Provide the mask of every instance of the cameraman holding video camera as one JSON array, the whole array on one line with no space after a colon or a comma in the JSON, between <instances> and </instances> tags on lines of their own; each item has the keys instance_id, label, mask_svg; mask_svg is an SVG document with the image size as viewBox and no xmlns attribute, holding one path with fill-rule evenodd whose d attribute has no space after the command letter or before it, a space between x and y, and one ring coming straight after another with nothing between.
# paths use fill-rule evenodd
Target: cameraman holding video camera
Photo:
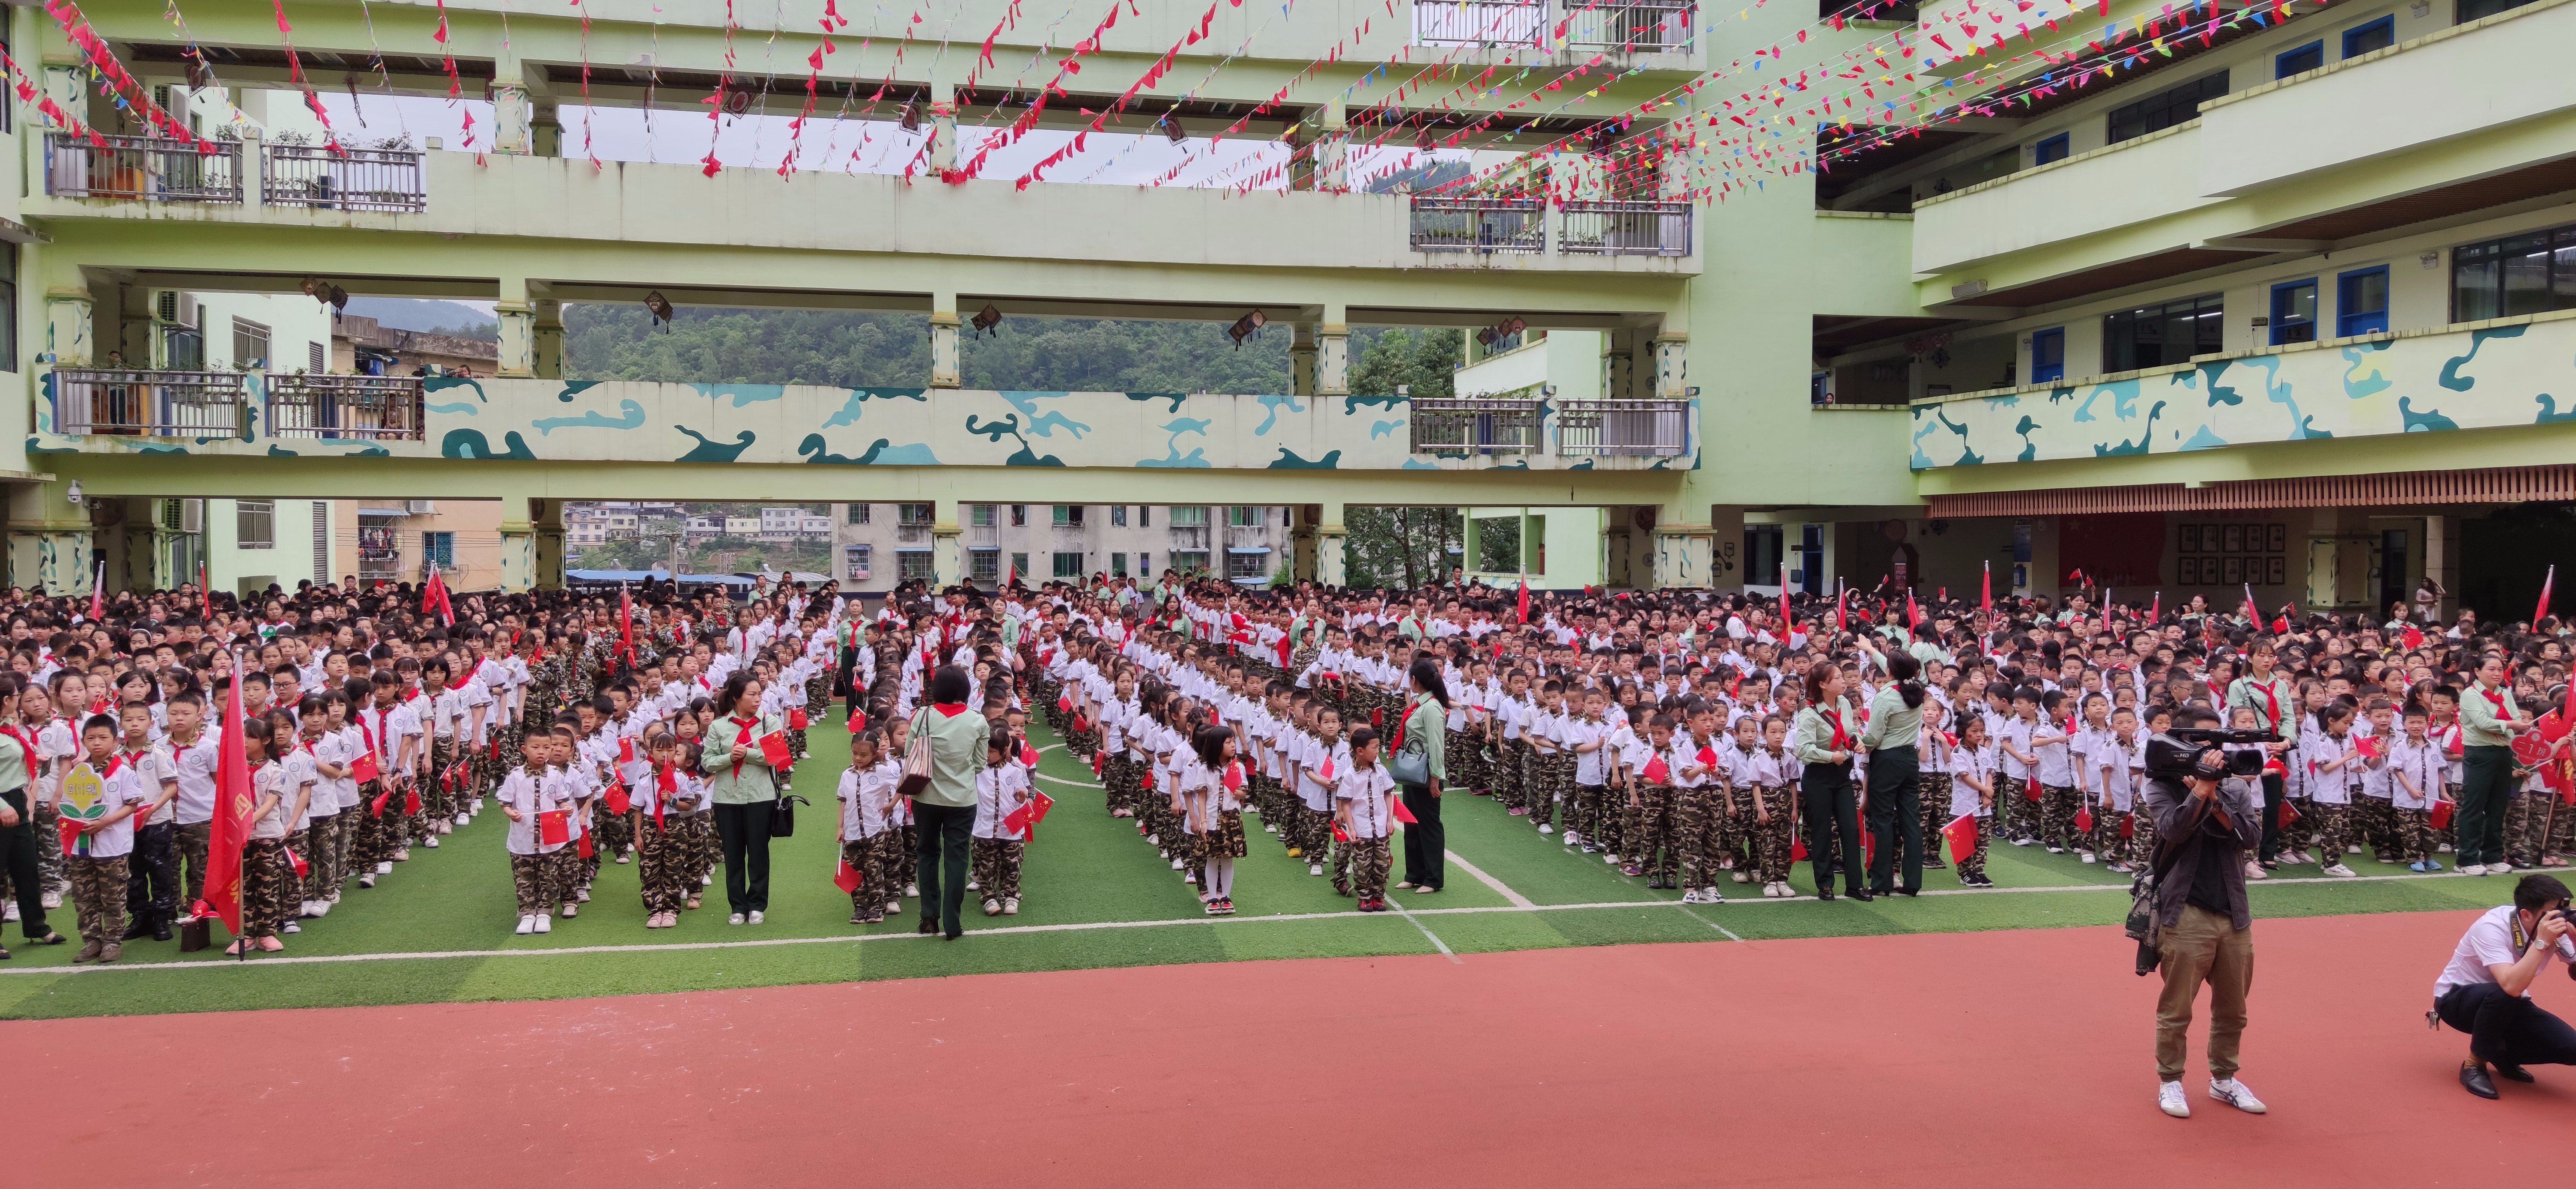
<instances>
[{"instance_id":1,"label":"cameraman holding video camera","mask_svg":"<svg viewBox=\"0 0 2576 1189\"><path fill-rule=\"evenodd\" d=\"M2529 988L2553 958L2569 965L2571 979L2576 977L2576 928L2568 917L2569 889L2553 876L2533 874L2516 881L2513 903L2486 911L2465 933L2435 986L2433 1018L2471 1036L2469 1058L2462 1063L2458 1079L2473 1095L2492 1100L2499 1096L2487 1067L2506 1080L2527 1083L2535 1080L2523 1067L2532 1064L2576 1064L2576 1029L2538 1006L2529 998Z\"/></svg>"},{"instance_id":2,"label":"cameraman holding video camera","mask_svg":"<svg viewBox=\"0 0 2576 1189\"><path fill-rule=\"evenodd\" d=\"M2211 1097L2250 1113L2263 1113L2266 1107L2235 1077L2253 965L2250 910L2245 883L2245 853L2261 840L2263 804L2257 751L2245 753L2258 776L2232 771L2230 755L2211 739L2221 719L2205 705L2195 705L2181 712L2179 729L2149 740L2147 807L2162 845L2152 864L2154 945L2165 980L2158 1000L2156 1051L2159 1108L2173 1117L2188 1118L2191 1109L2181 1084L2194 1002L2204 981L2211 988L2210 1029L2207 1046Z\"/></svg>"}]
</instances>

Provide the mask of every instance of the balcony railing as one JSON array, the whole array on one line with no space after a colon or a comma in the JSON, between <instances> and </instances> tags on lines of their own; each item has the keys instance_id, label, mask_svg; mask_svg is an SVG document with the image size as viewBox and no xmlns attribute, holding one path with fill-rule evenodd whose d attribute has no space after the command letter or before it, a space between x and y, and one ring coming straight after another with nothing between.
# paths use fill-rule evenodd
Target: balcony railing
<instances>
[{"instance_id":1,"label":"balcony railing","mask_svg":"<svg viewBox=\"0 0 2576 1189\"><path fill-rule=\"evenodd\" d=\"M267 383L267 429L271 434L328 438L390 440L419 440L423 434L423 384L420 378L348 375L273 375Z\"/></svg>"},{"instance_id":2,"label":"balcony railing","mask_svg":"<svg viewBox=\"0 0 2576 1189\"><path fill-rule=\"evenodd\" d=\"M1534 400L1502 398L1413 398L1410 402L1410 442L1414 453L1517 453L1540 449L1540 403Z\"/></svg>"},{"instance_id":3,"label":"balcony railing","mask_svg":"<svg viewBox=\"0 0 2576 1189\"><path fill-rule=\"evenodd\" d=\"M896 542L900 545L925 545L931 543L932 533L932 525L927 522L903 522L896 525L895 536Z\"/></svg>"},{"instance_id":4,"label":"balcony railing","mask_svg":"<svg viewBox=\"0 0 2576 1189\"><path fill-rule=\"evenodd\" d=\"M1188 525L1170 525L1168 549L1178 551L1204 551L1209 548L1210 531L1207 525L1203 523Z\"/></svg>"},{"instance_id":5,"label":"balcony railing","mask_svg":"<svg viewBox=\"0 0 2576 1189\"><path fill-rule=\"evenodd\" d=\"M239 203L242 199L242 145L236 142L211 142L212 152L203 152L177 139L133 136L103 136L104 147L85 138L55 131L45 141L47 192L55 196L161 202Z\"/></svg>"},{"instance_id":6,"label":"balcony railing","mask_svg":"<svg viewBox=\"0 0 2576 1189\"><path fill-rule=\"evenodd\" d=\"M1563 253L1613 255L1685 256L1690 253L1693 207L1689 202L1643 201L1571 201L1561 204L1558 250Z\"/></svg>"},{"instance_id":7,"label":"balcony railing","mask_svg":"<svg viewBox=\"0 0 2576 1189\"><path fill-rule=\"evenodd\" d=\"M1614 0L1598 7L1569 5L1566 17L1565 49L1603 52L1647 53L1683 51L1689 48L1695 4L1690 0Z\"/></svg>"},{"instance_id":8,"label":"balcony railing","mask_svg":"<svg viewBox=\"0 0 2576 1189\"><path fill-rule=\"evenodd\" d=\"M386 149L346 149L336 153L326 147L269 145L260 152L262 202L272 205L367 211L419 212L426 209L424 154L418 150Z\"/></svg>"},{"instance_id":9,"label":"balcony railing","mask_svg":"<svg viewBox=\"0 0 2576 1189\"><path fill-rule=\"evenodd\" d=\"M1548 7L1544 0L1415 0L1415 44L1449 46L1535 46L1548 24Z\"/></svg>"},{"instance_id":10,"label":"balcony railing","mask_svg":"<svg viewBox=\"0 0 2576 1189\"><path fill-rule=\"evenodd\" d=\"M1248 549L1267 548L1270 543L1270 531L1266 525L1227 525L1226 544L1229 549Z\"/></svg>"},{"instance_id":11,"label":"balcony railing","mask_svg":"<svg viewBox=\"0 0 2576 1189\"><path fill-rule=\"evenodd\" d=\"M991 523L968 523L963 532L965 546L969 549L994 549L998 547L998 526Z\"/></svg>"},{"instance_id":12,"label":"balcony railing","mask_svg":"<svg viewBox=\"0 0 2576 1189\"><path fill-rule=\"evenodd\" d=\"M1424 195L1412 198L1410 243L1417 251L1538 254L1545 250L1543 205L1535 199L1458 198Z\"/></svg>"},{"instance_id":13,"label":"balcony railing","mask_svg":"<svg viewBox=\"0 0 2576 1189\"><path fill-rule=\"evenodd\" d=\"M1689 405L1686 399L1635 399L1565 400L1557 401L1557 453L1564 456L1675 456L1684 453L1689 443Z\"/></svg>"},{"instance_id":14,"label":"balcony railing","mask_svg":"<svg viewBox=\"0 0 2576 1189\"><path fill-rule=\"evenodd\" d=\"M56 432L68 435L119 435L169 437L235 437L247 435L245 416L249 402L245 374L226 371L170 371L80 368L56 368L49 374Z\"/></svg>"}]
</instances>

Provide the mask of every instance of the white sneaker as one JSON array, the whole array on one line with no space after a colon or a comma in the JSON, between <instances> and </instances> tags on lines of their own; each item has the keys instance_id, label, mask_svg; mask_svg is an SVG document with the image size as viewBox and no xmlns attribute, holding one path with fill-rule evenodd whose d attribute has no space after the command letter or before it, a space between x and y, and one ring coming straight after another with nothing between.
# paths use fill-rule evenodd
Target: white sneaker
<instances>
[{"instance_id":1,"label":"white sneaker","mask_svg":"<svg viewBox=\"0 0 2576 1189\"><path fill-rule=\"evenodd\" d=\"M1702 902L1713 904L1725 902L1725 898L1719 889L1713 886L1702 889Z\"/></svg>"},{"instance_id":2,"label":"white sneaker","mask_svg":"<svg viewBox=\"0 0 2576 1189\"><path fill-rule=\"evenodd\" d=\"M970 879L965 887L969 892L980 890L978 881Z\"/></svg>"},{"instance_id":3,"label":"white sneaker","mask_svg":"<svg viewBox=\"0 0 2576 1189\"><path fill-rule=\"evenodd\" d=\"M374 873L370 872L361 876L358 882L362 888L372 888L376 886L378 876Z\"/></svg>"},{"instance_id":4,"label":"white sneaker","mask_svg":"<svg viewBox=\"0 0 2576 1189\"><path fill-rule=\"evenodd\" d=\"M1272 824L1265 824L1264 832L1270 834L1276 834L1278 831L1277 826Z\"/></svg>"},{"instance_id":5,"label":"white sneaker","mask_svg":"<svg viewBox=\"0 0 2576 1189\"><path fill-rule=\"evenodd\" d=\"M886 911L890 913L898 913L902 911L903 907L901 900L894 900L888 902Z\"/></svg>"},{"instance_id":6,"label":"white sneaker","mask_svg":"<svg viewBox=\"0 0 2576 1189\"><path fill-rule=\"evenodd\" d=\"M2259 1114L2266 1113L2267 1107L2251 1093L2250 1089L2234 1078L2220 1080L2213 1079L2209 1086L2209 1093L2212 1099L2229 1104L2246 1113Z\"/></svg>"},{"instance_id":7,"label":"white sneaker","mask_svg":"<svg viewBox=\"0 0 2576 1189\"><path fill-rule=\"evenodd\" d=\"M315 908L315 902L310 900L300 901L298 908L298 915L302 918L311 918L317 915Z\"/></svg>"},{"instance_id":8,"label":"white sneaker","mask_svg":"<svg viewBox=\"0 0 2576 1189\"><path fill-rule=\"evenodd\" d=\"M10 899L5 906L0 906L0 922L16 922L20 920L19 910L14 899Z\"/></svg>"},{"instance_id":9,"label":"white sneaker","mask_svg":"<svg viewBox=\"0 0 2576 1189\"><path fill-rule=\"evenodd\" d=\"M753 910L748 913L747 923L753 925L761 925L764 921L764 912L761 910Z\"/></svg>"},{"instance_id":10,"label":"white sneaker","mask_svg":"<svg viewBox=\"0 0 2576 1189\"><path fill-rule=\"evenodd\" d=\"M739 926L744 924L746 919L745 914L737 912L729 915L728 920L729 925Z\"/></svg>"},{"instance_id":11,"label":"white sneaker","mask_svg":"<svg viewBox=\"0 0 2576 1189\"><path fill-rule=\"evenodd\" d=\"M1148 834L1145 839L1149 845L1160 847L1159 834Z\"/></svg>"},{"instance_id":12,"label":"white sneaker","mask_svg":"<svg viewBox=\"0 0 2576 1189\"><path fill-rule=\"evenodd\" d=\"M1171 868L1174 870L1182 870L1185 866L1185 860L1176 858L1171 861Z\"/></svg>"},{"instance_id":13,"label":"white sneaker","mask_svg":"<svg viewBox=\"0 0 2576 1189\"><path fill-rule=\"evenodd\" d=\"M1324 867L1320 864L1309 864L1309 872L1310 876L1320 876L1324 875Z\"/></svg>"},{"instance_id":14,"label":"white sneaker","mask_svg":"<svg viewBox=\"0 0 2576 1189\"><path fill-rule=\"evenodd\" d=\"M2011 845L2018 847L2027 847L2035 844L2036 839L2022 838L2011 839Z\"/></svg>"},{"instance_id":15,"label":"white sneaker","mask_svg":"<svg viewBox=\"0 0 2576 1189\"><path fill-rule=\"evenodd\" d=\"M1619 855L1614 854L1604 854L1603 857L1605 864L1616 866L1620 861Z\"/></svg>"},{"instance_id":16,"label":"white sneaker","mask_svg":"<svg viewBox=\"0 0 2576 1189\"><path fill-rule=\"evenodd\" d=\"M1537 828L1539 833L1544 834L1551 834L1555 832L1551 824L1545 823L1541 823Z\"/></svg>"},{"instance_id":17,"label":"white sneaker","mask_svg":"<svg viewBox=\"0 0 2576 1189\"><path fill-rule=\"evenodd\" d=\"M918 884L908 882L902 895L906 898L917 898L920 894Z\"/></svg>"},{"instance_id":18,"label":"white sneaker","mask_svg":"<svg viewBox=\"0 0 2576 1189\"><path fill-rule=\"evenodd\" d=\"M2065 853L2063 848L2054 845L2050 845L2045 848L2047 853L2052 854L2060 854Z\"/></svg>"},{"instance_id":19,"label":"white sneaker","mask_svg":"<svg viewBox=\"0 0 2576 1189\"><path fill-rule=\"evenodd\" d=\"M571 919L578 916L578 903L567 903L562 906L561 915L566 919Z\"/></svg>"},{"instance_id":20,"label":"white sneaker","mask_svg":"<svg viewBox=\"0 0 2576 1189\"><path fill-rule=\"evenodd\" d=\"M40 903L42 907L49 910L62 908L62 897L59 892L51 891L46 891L40 894Z\"/></svg>"},{"instance_id":21,"label":"white sneaker","mask_svg":"<svg viewBox=\"0 0 2576 1189\"><path fill-rule=\"evenodd\" d=\"M534 918L533 932L537 934L547 934L551 932L550 917L544 914L540 914Z\"/></svg>"},{"instance_id":22,"label":"white sneaker","mask_svg":"<svg viewBox=\"0 0 2576 1189\"><path fill-rule=\"evenodd\" d=\"M1579 845L1581 841L1579 832L1569 829L1563 833L1562 844L1569 846Z\"/></svg>"},{"instance_id":23,"label":"white sneaker","mask_svg":"<svg viewBox=\"0 0 2576 1189\"><path fill-rule=\"evenodd\" d=\"M316 917L326 916L335 901L330 899L322 899L313 902L312 915Z\"/></svg>"},{"instance_id":24,"label":"white sneaker","mask_svg":"<svg viewBox=\"0 0 2576 1189\"><path fill-rule=\"evenodd\" d=\"M1750 875L1743 871L1739 870L1733 872L1732 878L1733 882L1740 884L1748 884L1752 881Z\"/></svg>"},{"instance_id":25,"label":"white sneaker","mask_svg":"<svg viewBox=\"0 0 2576 1189\"><path fill-rule=\"evenodd\" d=\"M386 874L390 874L392 867L391 861L380 861L375 868L377 874L381 875Z\"/></svg>"},{"instance_id":26,"label":"white sneaker","mask_svg":"<svg viewBox=\"0 0 2576 1189\"><path fill-rule=\"evenodd\" d=\"M409 850L408 846L396 849L393 855L393 860L397 862L409 861Z\"/></svg>"},{"instance_id":27,"label":"white sneaker","mask_svg":"<svg viewBox=\"0 0 2576 1189\"><path fill-rule=\"evenodd\" d=\"M630 855L621 851L615 858L615 864L624 865L630 863Z\"/></svg>"},{"instance_id":28,"label":"white sneaker","mask_svg":"<svg viewBox=\"0 0 2576 1189\"><path fill-rule=\"evenodd\" d=\"M1694 905L1700 903L1699 892L1695 889L1686 889L1681 903Z\"/></svg>"},{"instance_id":29,"label":"white sneaker","mask_svg":"<svg viewBox=\"0 0 2576 1189\"><path fill-rule=\"evenodd\" d=\"M576 890L576 898L579 903L588 903L591 899L591 892L589 887L586 885Z\"/></svg>"},{"instance_id":30,"label":"white sneaker","mask_svg":"<svg viewBox=\"0 0 2576 1189\"><path fill-rule=\"evenodd\" d=\"M519 935L526 935L533 932L536 918L532 916L521 916L518 921L514 932Z\"/></svg>"},{"instance_id":31,"label":"white sneaker","mask_svg":"<svg viewBox=\"0 0 2576 1189\"><path fill-rule=\"evenodd\" d=\"M2339 878L2356 878L2358 873L2341 862L2338 862L2327 866L2322 869L2322 874Z\"/></svg>"},{"instance_id":32,"label":"white sneaker","mask_svg":"<svg viewBox=\"0 0 2576 1189\"><path fill-rule=\"evenodd\" d=\"M2362 853L2361 845L2348 843L2345 854L2357 855Z\"/></svg>"},{"instance_id":33,"label":"white sneaker","mask_svg":"<svg viewBox=\"0 0 2576 1189\"><path fill-rule=\"evenodd\" d=\"M460 827L469 825L472 819L470 814L465 812L459 812L454 819L454 825Z\"/></svg>"},{"instance_id":34,"label":"white sneaker","mask_svg":"<svg viewBox=\"0 0 2576 1189\"><path fill-rule=\"evenodd\" d=\"M2488 872L2483 864L2469 864L2457 868L2461 874L2475 876L2483 876Z\"/></svg>"},{"instance_id":35,"label":"white sneaker","mask_svg":"<svg viewBox=\"0 0 2576 1189\"><path fill-rule=\"evenodd\" d=\"M1784 883L1773 883L1766 885L1766 895L1778 898L1789 898L1794 895L1789 886Z\"/></svg>"},{"instance_id":36,"label":"white sneaker","mask_svg":"<svg viewBox=\"0 0 2576 1189\"><path fill-rule=\"evenodd\" d=\"M2097 858L2094 852L2090 851L2079 851L2078 853L2080 862L2087 865L2094 864Z\"/></svg>"},{"instance_id":37,"label":"white sneaker","mask_svg":"<svg viewBox=\"0 0 2576 1189\"><path fill-rule=\"evenodd\" d=\"M1017 915L1019 911L1020 900L1016 897L1006 897L1003 902L1003 915Z\"/></svg>"},{"instance_id":38,"label":"white sneaker","mask_svg":"<svg viewBox=\"0 0 2576 1189\"><path fill-rule=\"evenodd\" d=\"M422 845L426 848L434 849L440 846L438 837L434 835L430 835L422 840Z\"/></svg>"},{"instance_id":39,"label":"white sneaker","mask_svg":"<svg viewBox=\"0 0 2576 1189\"><path fill-rule=\"evenodd\" d=\"M2191 1113L2186 1093L2178 1081L2159 1081L2158 1106L2164 1113L2177 1118L2189 1118Z\"/></svg>"},{"instance_id":40,"label":"white sneaker","mask_svg":"<svg viewBox=\"0 0 2576 1189\"><path fill-rule=\"evenodd\" d=\"M300 934L301 931L300 924L294 921L289 921L279 928L281 933L290 934Z\"/></svg>"},{"instance_id":41,"label":"white sneaker","mask_svg":"<svg viewBox=\"0 0 2576 1189\"><path fill-rule=\"evenodd\" d=\"M712 887L712 874L711 872L702 876L701 883L701 887Z\"/></svg>"}]
</instances>

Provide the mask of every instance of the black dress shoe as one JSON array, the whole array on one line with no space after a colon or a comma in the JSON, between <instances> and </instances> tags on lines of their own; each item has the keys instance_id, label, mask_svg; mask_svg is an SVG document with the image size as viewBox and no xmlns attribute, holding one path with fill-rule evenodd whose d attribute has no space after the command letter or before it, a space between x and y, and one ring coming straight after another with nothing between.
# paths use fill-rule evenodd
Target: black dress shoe
<instances>
[{"instance_id":1,"label":"black dress shoe","mask_svg":"<svg viewBox=\"0 0 2576 1189\"><path fill-rule=\"evenodd\" d=\"M151 926L139 920L130 925L122 934L122 940L131 941L147 936L151 930Z\"/></svg>"},{"instance_id":2,"label":"black dress shoe","mask_svg":"<svg viewBox=\"0 0 2576 1189\"><path fill-rule=\"evenodd\" d=\"M2459 1076L2461 1084L2471 1093L2482 1098L2492 1100L2500 1096L2483 1065L2473 1061L2462 1063Z\"/></svg>"},{"instance_id":3,"label":"black dress shoe","mask_svg":"<svg viewBox=\"0 0 2576 1189\"><path fill-rule=\"evenodd\" d=\"M1821 901L1832 901L1837 898L1835 893L1830 888L1819 890L1817 898Z\"/></svg>"},{"instance_id":4,"label":"black dress shoe","mask_svg":"<svg viewBox=\"0 0 2576 1189\"><path fill-rule=\"evenodd\" d=\"M151 933L154 940L167 942L173 938L173 932L168 922L156 922Z\"/></svg>"},{"instance_id":5,"label":"black dress shoe","mask_svg":"<svg viewBox=\"0 0 2576 1189\"><path fill-rule=\"evenodd\" d=\"M939 924L936 919L924 918L919 921L916 933L923 934L932 934L939 931Z\"/></svg>"},{"instance_id":6,"label":"black dress shoe","mask_svg":"<svg viewBox=\"0 0 2576 1189\"><path fill-rule=\"evenodd\" d=\"M1867 888L1854 888L1849 891L1848 896L1855 900L1866 902L1876 899L1876 894Z\"/></svg>"},{"instance_id":7,"label":"black dress shoe","mask_svg":"<svg viewBox=\"0 0 2576 1189\"><path fill-rule=\"evenodd\" d=\"M2492 1066L2492 1075L2519 1083L2533 1083L2536 1079L2523 1067L2515 1064L2496 1062Z\"/></svg>"},{"instance_id":8,"label":"black dress shoe","mask_svg":"<svg viewBox=\"0 0 2576 1189\"><path fill-rule=\"evenodd\" d=\"M1896 894L1900 894L1909 897L1915 897L1919 895L1920 889L1914 888L1901 888L1896 890Z\"/></svg>"}]
</instances>

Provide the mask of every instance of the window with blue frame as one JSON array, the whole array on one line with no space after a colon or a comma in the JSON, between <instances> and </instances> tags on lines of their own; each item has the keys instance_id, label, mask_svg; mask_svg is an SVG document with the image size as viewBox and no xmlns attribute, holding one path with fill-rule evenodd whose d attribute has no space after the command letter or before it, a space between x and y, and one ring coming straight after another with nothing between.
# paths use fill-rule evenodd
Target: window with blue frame
<instances>
[{"instance_id":1,"label":"window with blue frame","mask_svg":"<svg viewBox=\"0 0 2576 1189\"><path fill-rule=\"evenodd\" d=\"M2339 273L2337 291L2337 337L2344 337L2385 333L2388 329L2389 271L2385 265Z\"/></svg>"},{"instance_id":2,"label":"window with blue frame","mask_svg":"<svg viewBox=\"0 0 2576 1189\"><path fill-rule=\"evenodd\" d=\"M2064 378L2064 328L2052 328L2033 332L2031 343L2031 383L2056 383Z\"/></svg>"},{"instance_id":3,"label":"window with blue frame","mask_svg":"<svg viewBox=\"0 0 2576 1189\"><path fill-rule=\"evenodd\" d=\"M2393 15L2388 15L2347 30L2342 35L2342 58L2350 59L2396 44Z\"/></svg>"},{"instance_id":4,"label":"window with blue frame","mask_svg":"<svg viewBox=\"0 0 2576 1189\"><path fill-rule=\"evenodd\" d=\"M2325 53L2322 39L2278 54L2275 60L2275 78L2280 79L2320 68L2325 64Z\"/></svg>"},{"instance_id":5,"label":"window with blue frame","mask_svg":"<svg viewBox=\"0 0 2576 1189\"><path fill-rule=\"evenodd\" d=\"M2272 346L2313 342L2317 339L2317 306L2318 286L2315 278L2276 284L2272 287L2269 323L2269 341Z\"/></svg>"},{"instance_id":6,"label":"window with blue frame","mask_svg":"<svg viewBox=\"0 0 2576 1189\"><path fill-rule=\"evenodd\" d=\"M2070 151L2070 137L2068 133L2060 133L2040 140L2034 147L2034 165L2044 165L2066 158Z\"/></svg>"}]
</instances>

